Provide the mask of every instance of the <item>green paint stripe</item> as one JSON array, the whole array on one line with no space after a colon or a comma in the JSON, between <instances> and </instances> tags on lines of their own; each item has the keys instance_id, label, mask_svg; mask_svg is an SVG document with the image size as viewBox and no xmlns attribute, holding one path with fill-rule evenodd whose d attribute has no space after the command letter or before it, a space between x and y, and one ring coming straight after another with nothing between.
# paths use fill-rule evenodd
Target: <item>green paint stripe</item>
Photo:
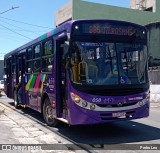
<instances>
[{"instance_id":1,"label":"green paint stripe","mask_svg":"<svg viewBox=\"0 0 160 153\"><path fill-rule=\"evenodd\" d=\"M26 90L29 90L30 84L33 77L33 74L32 74L27 84L26 85Z\"/></svg>"},{"instance_id":2,"label":"green paint stripe","mask_svg":"<svg viewBox=\"0 0 160 153\"><path fill-rule=\"evenodd\" d=\"M37 75L33 75L33 77L31 81L29 89L30 87L30 89L34 88L35 80L36 82Z\"/></svg>"}]
</instances>

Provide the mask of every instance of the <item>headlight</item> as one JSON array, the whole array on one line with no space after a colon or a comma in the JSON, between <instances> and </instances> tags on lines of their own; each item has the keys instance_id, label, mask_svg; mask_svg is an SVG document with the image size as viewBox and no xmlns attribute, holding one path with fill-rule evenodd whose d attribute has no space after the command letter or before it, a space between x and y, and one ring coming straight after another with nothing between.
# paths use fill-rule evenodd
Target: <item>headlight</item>
<instances>
[{"instance_id":1,"label":"headlight","mask_svg":"<svg viewBox=\"0 0 160 153\"><path fill-rule=\"evenodd\" d=\"M150 97L150 90L146 97L146 99L148 99L149 101Z\"/></svg>"},{"instance_id":2,"label":"headlight","mask_svg":"<svg viewBox=\"0 0 160 153\"><path fill-rule=\"evenodd\" d=\"M145 105L144 104L143 101L140 101L139 104L141 106Z\"/></svg>"},{"instance_id":3,"label":"headlight","mask_svg":"<svg viewBox=\"0 0 160 153\"><path fill-rule=\"evenodd\" d=\"M146 98L139 102L140 107L141 106L145 105L148 101L149 100L146 96Z\"/></svg>"},{"instance_id":4,"label":"headlight","mask_svg":"<svg viewBox=\"0 0 160 153\"><path fill-rule=\"evenodd\" d=\"M86 101L83 101L82 103L82 107L87 107L87 105L88 105Z\"/></svg>"},{"instance_id":5,"label":"headlight","mask_svg":"<svg viewBox=\"0 0 160 153\"><path fill-rule=\"evenodd\" d=\"M79 97L75 97L74 100L76 103L80 103L80 101L81 101Z\"/></svg>"},{"instance_id":6,"label":"headlight","mask_svg":"<svg viewBox=\"0 0 160 153\"><path fill-rule=\"evenodd\" d=\"M81 99L79 96L74 93L71 93L72 100L76 102L76 103L80 103Z\"/></svg>"},{"instance_id":7,"label":"headlight","mask_svg":"<svg viewBox=\"0 0 160 153\"><path fill-rule=\"evenodd\" d=\"M94 110L96 109L96 105L92 103L88 102L80 97L78 95L74 93L70 93L72 100L79 106L87 109Z\"/></svg>"},{"instance_id":8,"label":"headlight","mask_svg":"<svg viewBox=\"0 0 160 153\"><path fill-rule=\"evenodd\" d=\"M91 104L90 107L91 110L93 110L97 107L93 104Z\"/></svg>"}]
</instances>

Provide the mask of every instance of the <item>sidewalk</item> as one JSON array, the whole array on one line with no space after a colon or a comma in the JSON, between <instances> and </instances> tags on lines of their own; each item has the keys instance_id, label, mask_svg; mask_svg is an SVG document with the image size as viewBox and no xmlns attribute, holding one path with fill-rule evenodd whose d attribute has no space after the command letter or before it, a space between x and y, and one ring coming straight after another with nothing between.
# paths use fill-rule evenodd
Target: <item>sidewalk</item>
<instances>
[{"instance_id":1,"label":"sidewalk","mask_svg":"<svg viewBox=\"0 0 160 153\"><path fill-rule=\"evenodd\" d=\"M0 104L0 115L4 114L5 110L5 108L3 108ZM1 97L5 96L5 93L1 91L0 94L0 103L1 101Z\"/></svg>"},{"instance_id":2,"label":"sidewalk","mask_svg":"<svg viewBox=\"0 0 160 153\"><path fill-rule=\"evenodd\" d=\"M0 104L0 133L1 135L0 140L0 144L12 144L19 143L19 141L17 141L14 137L14 135L12 131L11 132L11 128L12 127L8 126L8 124L10 121L10 120L5 114L5 108L3 108Z\"/></svg>"}]
</instances>

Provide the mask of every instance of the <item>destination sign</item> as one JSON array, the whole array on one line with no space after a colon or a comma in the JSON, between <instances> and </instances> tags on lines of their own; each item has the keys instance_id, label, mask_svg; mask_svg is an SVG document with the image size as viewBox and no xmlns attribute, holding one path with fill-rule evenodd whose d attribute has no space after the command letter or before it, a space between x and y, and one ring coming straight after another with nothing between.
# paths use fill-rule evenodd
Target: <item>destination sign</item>
<instances>
[{"instance_id":1,"label":"destination sign","mask_svg":"<svg viewBox=\"0 0 160 153\"><path fill-rule=\"evenodd\" d=\"M135 28L131 27L127 27L113 26L100 24L97 24L93 25L85 25L85 33L96 34L107 34L114 35L129 36L133 36L131 35L135 34L136 31Z\"/></svg>"},{"instance_id":2,"label":"destination sign","mask_svg":"<svg viewBox=\"0 0 160 153\"><path fill-rule=\"evenodd\" d=\"M109 37L105 37L108 39L114 39L120 40L121 38L125 38L123 39L127 40L145 41L147 41L147 32L145 28L141 26L135 24L117 21L82 21L84 22L80 21L82 22L76 22L74 23L72 31L72 35L77 35L84 36L86 35L91 36L93 35L98 36L111 36Z\"/></svg>"}]
</instances>

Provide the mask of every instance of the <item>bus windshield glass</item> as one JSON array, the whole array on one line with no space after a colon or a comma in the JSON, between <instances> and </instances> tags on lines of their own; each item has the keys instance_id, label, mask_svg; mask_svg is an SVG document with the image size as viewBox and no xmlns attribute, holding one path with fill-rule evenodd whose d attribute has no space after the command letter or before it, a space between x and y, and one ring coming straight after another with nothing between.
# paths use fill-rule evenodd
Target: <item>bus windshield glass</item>
<instances>
[{"instance_id":1,"label":"bus windshield glass","mask_svg":"<svg viewBox=\"0 0 160 153\"><path fill-rule=\"evenodd\" d=\"M73 41L72 44L72 48L70 66L71 79L73 83L78 84L100 85L133 84L142 84L147 82L147 49L146 45L139 43L132 44L130 43L121 43L95 42Z\"/></svg>"}]
</instances>

